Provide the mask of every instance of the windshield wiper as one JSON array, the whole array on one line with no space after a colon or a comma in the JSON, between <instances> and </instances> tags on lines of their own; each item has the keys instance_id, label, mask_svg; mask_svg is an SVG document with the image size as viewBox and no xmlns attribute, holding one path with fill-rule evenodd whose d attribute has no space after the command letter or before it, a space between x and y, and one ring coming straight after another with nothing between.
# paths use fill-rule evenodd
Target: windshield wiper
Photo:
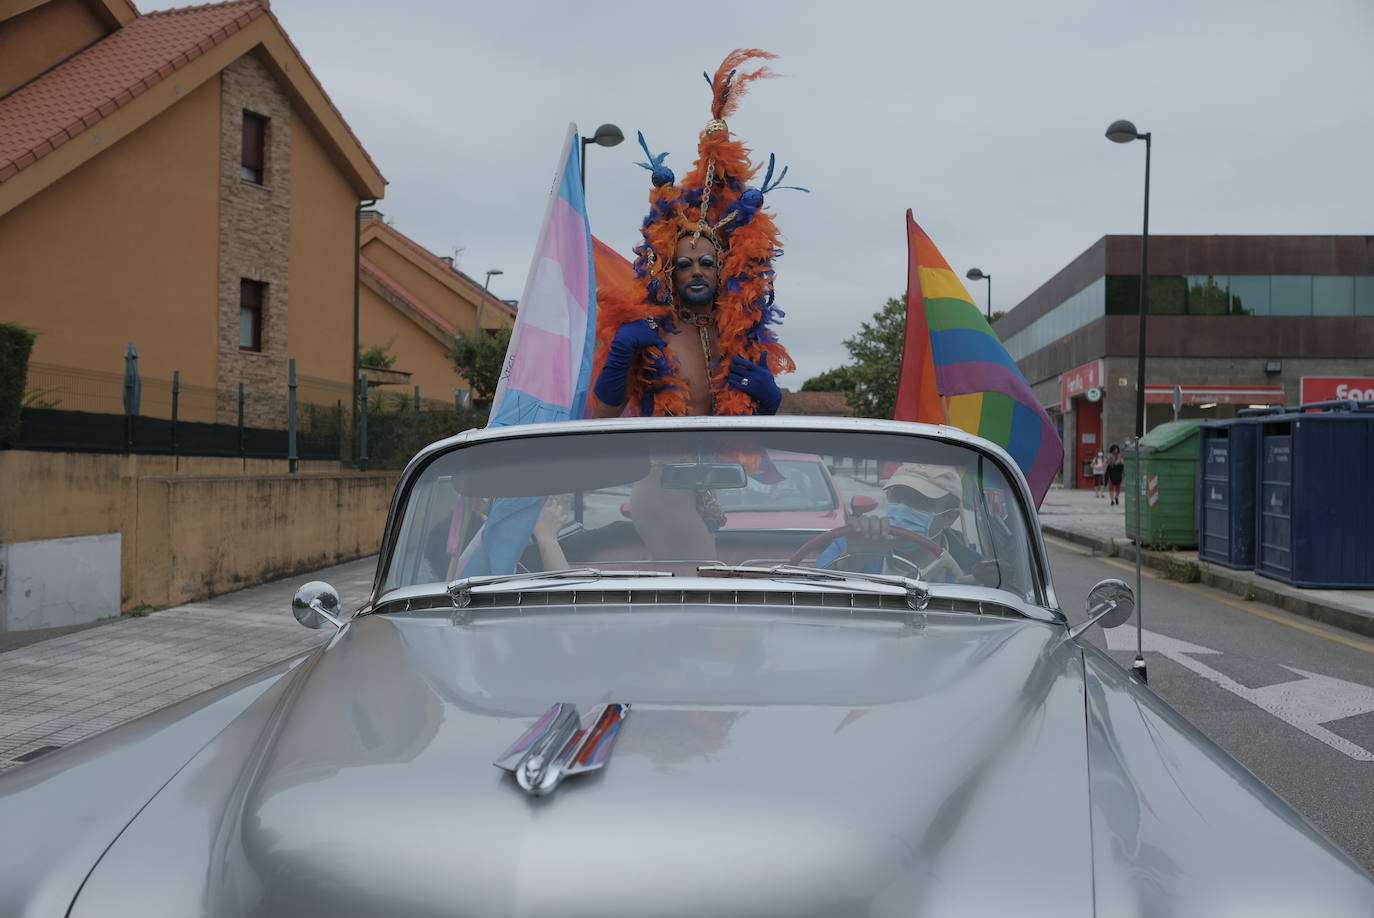
<instances>
[{"instance_id":1,"label":"windshield wiper","mask_svg":"<svg viewBox=\"0 0 1374 918\"><path fill-rule=\"evenodd\" d=\"M470 604L473 587L523 581L529 581L533 587L548 582L557 582L569 580L592 580L614 578L656 578L673 576L671 572L658 570L605 570L587 567L545 571L526 572L500 575L482 575L458 579L447 584L446 588L456 607L463 608Z\"/></svg>"},{"instance_id":2,"label":"windshield wiper","mask_svg":"<svg viewBox=\"0 0 1374 918\"><path fill-rule=\"evenodd\" d=\"M904 576L806 567L786 564L768 566L711 564L697 567L698 575L704 577L737 578L763 578L785 580L815 581L834 583L851 582L856 580L899 587L905 591L908 606L915 611L921 611L928 605L930 594L929 586L925 582Z\"/></svg>"}]
</instances>

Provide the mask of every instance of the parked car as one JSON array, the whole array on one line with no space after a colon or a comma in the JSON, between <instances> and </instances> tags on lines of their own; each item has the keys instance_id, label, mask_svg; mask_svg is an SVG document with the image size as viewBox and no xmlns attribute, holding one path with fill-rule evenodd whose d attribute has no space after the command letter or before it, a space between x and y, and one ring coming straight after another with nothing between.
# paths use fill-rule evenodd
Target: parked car
<instances>
[{"instance_id":1,"label":"parked car","mask_svg":"<svg viewBox=\"0 0 1374 918\"><path fill-rule=\"evenodd\" d=\"M1027 484L1004 451L973 436L918 424L809 418L611 420L472 431L425 448L402 474L385 529L373 591L361 608L345 611L327 584L302 586L292 610L302 623L331 633L321 648L41 758L0 778L0 820L10 841L0 862L0 916L157 916L749 915L812 916L1374 915L1374 881L1333 844L1083 635L1090 623L1119 626L1133 611L1129 586L1106 580L1085 596L1088 617L1071 628L1055 591ZM771 455L827 456L838 503L875 494L874 470L957 503L884 538L861 539L851 526L750 529L719 527L720 494L745 489ZM951 564L950 531L992 576L950 583L926 575ZM847 554L814 566L840 536Z\"/></svg>"},{"instance_id":2,"label":"parked car","mask_svg":"<svg viewBox=\"0 0 1374 918\"><path fill-rule=\"evenodd\" d=\"M771 450L766 457L767 469L747 477L745 488L718 491L717 499L727 516L722 528L726 530L793 530L802 529L827 530L845 524L848 518L832 475L823 457L813 454Z\"/></svg>"}]
</instances>

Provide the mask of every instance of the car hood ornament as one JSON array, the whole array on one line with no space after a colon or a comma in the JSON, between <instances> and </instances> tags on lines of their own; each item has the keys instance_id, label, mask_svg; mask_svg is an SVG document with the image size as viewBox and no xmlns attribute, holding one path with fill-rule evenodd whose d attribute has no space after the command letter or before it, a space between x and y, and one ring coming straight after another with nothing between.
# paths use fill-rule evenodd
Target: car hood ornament
<instances>
[{"instance_id":1,"label":"car hood ornament","mask_svg":"<svg viewBox=\"0 0 1374 918\"><path fill-rule=\"evenodd\" d=\"M619 729L629 712L629 703L611 703L597 706L586 719L580 719L575 706L569 703L555 703L513 744L493 763L498 767L512 773L523 790L534 797L550 794L566 776L599 769L605 765Z\"/></svg>"}]
</instances>

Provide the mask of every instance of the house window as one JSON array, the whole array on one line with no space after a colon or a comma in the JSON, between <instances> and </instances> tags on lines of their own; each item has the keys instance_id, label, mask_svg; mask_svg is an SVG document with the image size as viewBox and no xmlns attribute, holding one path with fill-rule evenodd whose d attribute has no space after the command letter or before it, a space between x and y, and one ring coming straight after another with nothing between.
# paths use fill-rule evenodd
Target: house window
<instances>
[{"instance_id":1,"label":"house window","mask_svg":"<svg viewBox=\"0 0 1374 918\"><path fill-rule=\"evenodd\" d=\"M262 351L262 309L265 296L266 284L247 279L241 279L240 286L240 350L258 352Z\"/></svg>"},{"instance_id":2,"label":"house window","mask_svg":"<svg viewBox=\"0 0 1374 918\"><path fill-rule=\"evenodd\" d=\"M243 113L242 140L241 173L242 180L263 185L265 170L265 142L268 119L246 110Z\"/></svg>"}]
</instances>

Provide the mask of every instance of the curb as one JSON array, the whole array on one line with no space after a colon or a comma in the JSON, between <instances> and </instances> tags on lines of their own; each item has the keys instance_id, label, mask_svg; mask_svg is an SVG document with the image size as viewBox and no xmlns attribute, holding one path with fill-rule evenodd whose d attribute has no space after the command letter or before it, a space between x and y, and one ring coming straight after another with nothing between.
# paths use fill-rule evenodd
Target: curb
<instances>
[{"instance_id":1,"label":"curb","mask_svg":"<svg viewBox=\"0 0 1374 918\"><path fill-rule=\"evenodd\" d=\"M1336 602L1319 600L1310 595L1313 591L1292 587L1247 571L1236 571L1200 560L1195 553L1170 553L1145 550L1141 565L1168 574L1176 572L1180 566L1190 564L1199 569L1198 583L1238 596L1245 600L1265 603L1295 614L1366 637L1374 637L1374 614ZM1059 539L1092 549L1101 554L1134 561L1136 554L1135 543L1126 538L1108 540L1041 522L1042 531Z\"/></svg>"}]
</instances>

